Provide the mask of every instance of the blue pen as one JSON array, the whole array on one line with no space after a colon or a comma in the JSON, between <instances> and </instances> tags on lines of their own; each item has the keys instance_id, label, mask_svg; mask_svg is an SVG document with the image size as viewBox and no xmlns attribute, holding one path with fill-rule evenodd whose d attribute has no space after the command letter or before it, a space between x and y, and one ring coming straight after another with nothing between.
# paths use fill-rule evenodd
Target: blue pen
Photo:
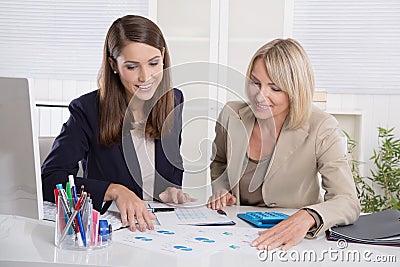
<instances>
[{"instance_id":1,"label":"blue pen","mask_svg":"<svg viewBox=\"0 0 400 267\"><path fill-rule=\"evenodd\" d=\"M86 241L85 230L83 226L82 220L80 212L78 212L76 217L78 221L80 234L82 239L83 245L86 246ZM73 197L74 207L78 201L78 199L74 182L74 178L73 175L69 175L69 180L71 188L72 195Z\"/></svg>"}]
</instances>

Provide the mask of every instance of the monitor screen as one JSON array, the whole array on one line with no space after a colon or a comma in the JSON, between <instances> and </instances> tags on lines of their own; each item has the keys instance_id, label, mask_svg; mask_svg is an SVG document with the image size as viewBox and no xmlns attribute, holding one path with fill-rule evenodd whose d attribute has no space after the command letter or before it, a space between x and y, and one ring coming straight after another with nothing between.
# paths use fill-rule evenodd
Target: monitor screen
<instances>
[{"instance_id":1,"label":"monitor screen","mask_svg":"<svg viewBox=\"0 0 400 267\"><path fill-rule=\"evenodd\" d=\"M34 105L29 85L28 79L22 78L6 78L0 77L0 213L16 215L37 219L43 219L43 208L39 156L38 139L34 130L33 116Z\"/></svg>"}]
</instances>

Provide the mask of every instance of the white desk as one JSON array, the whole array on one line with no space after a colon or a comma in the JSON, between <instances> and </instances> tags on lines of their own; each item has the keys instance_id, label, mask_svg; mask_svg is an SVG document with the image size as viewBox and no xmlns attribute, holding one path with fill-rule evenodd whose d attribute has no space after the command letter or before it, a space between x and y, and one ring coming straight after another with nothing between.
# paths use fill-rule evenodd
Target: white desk
<instances>
[{"instance_id":1,"label":"white desk","mask_svg":"<svg viewBox=\"0 0 400 267\"><path fill-rule=\"evenodd\" d=\"M259 261L256 250L254 256L238 254L231 252L218 252L207 256L190 258L166 255L121 244L114 242L110 247L88 252L64 250L59 249L54 246L54 223L46 221L39 221L16 216L0 215L0 266L34 266L79 266L83 265L104 266L182 266L230 266L271 266L271 261ZM370 258L375 260L377 256L395 256L397 263L376 263L371 265L382 266L399 266L400 258L400 248L383 246L375 246L356 244L349 244L345 250L357 251L361 254L370 252ZM323 235L313 240L304 240L292 249L297 253L313 250L320 256L323 250L329 251L339 251L336 242L326 241ZM330 260L327 253L323 262L312 262L306 261L296 262L301 266L346 266L365 265L366 262L362 258L360 264L353 261ZM261 209L253 207L239 207L233 206L224 209L230 217L237 222L237 226L250 227L248 224L236 218L236 213ZM293 263L289 256L284 257L289 262L281 262L276 253L272 264L273 266ZM292 213L288 210L279 210L284 212Z\"/></svg>"}]
</instances>

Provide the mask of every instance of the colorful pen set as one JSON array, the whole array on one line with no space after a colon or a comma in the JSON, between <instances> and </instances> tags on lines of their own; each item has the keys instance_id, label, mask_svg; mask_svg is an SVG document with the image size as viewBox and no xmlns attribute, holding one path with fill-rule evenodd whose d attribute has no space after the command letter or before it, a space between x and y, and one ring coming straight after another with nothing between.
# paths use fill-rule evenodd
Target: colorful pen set
<instances>
[{"instance_id":1,"label":"colorful pen set","mask_svg":"<svg viewBox=\"0 0 400 267\"><path fill-rule=\"evenodd\" d=\"M56 227L56 245L61 248L66 247L87 249L93 247L107 245L111 240L111 231L99 231L99 226L106 224L108 228L108 221L101 222L99 212L93 209L92 201L89 194L84 191L84 186L82 185L79 199L75 183L74 178L71 174L68 181L65 190L61 184L57 184L54 193L56 201L57 212Z\"/></svg>"}]
</instances>

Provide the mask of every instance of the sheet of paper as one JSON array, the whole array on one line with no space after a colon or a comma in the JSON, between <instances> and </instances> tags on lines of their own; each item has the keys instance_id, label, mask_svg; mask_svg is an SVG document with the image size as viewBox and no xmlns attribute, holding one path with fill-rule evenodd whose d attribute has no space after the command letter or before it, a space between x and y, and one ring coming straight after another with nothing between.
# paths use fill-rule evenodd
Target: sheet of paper
<instances>
[{"instance_id":1,"label":"sheet of paper","mask_svg":"<svg viewBox=\"0 0 400 267\"><path fill-rule=\"evenodd\" d=\"M156 215L160 225L232 225L236 223L225 215L221 215L216 211L203 206L200 207L189 207L175 208L175 212L157 212Z\"/></svg>"},{"instance_id":2,"label":"sheet of paper","mask_svg":"<svg viewBox=\"0 0 400 267\"><path fill-rule=\"evenodd\" d=\"M151 208L176 208L193 207L197 207L204 206L204 203L196 202L189 202L181 204L165 203L164 203L153 201L149 202L147 202L148 207Z\"/></svg>"},{"instance_id":3,"label":"sheet of paper","mask_svg":"<svg viewBox=\"0 0 400 267\"><path fill-rule=\"evenodd\" d=\"M213 253L220 251L233 251L236 253L244 253L253 255L257 255L257 250L249 245L258 235L258 229L251 228L231 227L216 227L176 226L165 227L156 225L154 230L143 232L132 232L127 229L120 230L113 233L113 242L117 242L135 247L146 249L172 255L184 255L188 256L201 255Z\"/></svg>"}]
</instances>

